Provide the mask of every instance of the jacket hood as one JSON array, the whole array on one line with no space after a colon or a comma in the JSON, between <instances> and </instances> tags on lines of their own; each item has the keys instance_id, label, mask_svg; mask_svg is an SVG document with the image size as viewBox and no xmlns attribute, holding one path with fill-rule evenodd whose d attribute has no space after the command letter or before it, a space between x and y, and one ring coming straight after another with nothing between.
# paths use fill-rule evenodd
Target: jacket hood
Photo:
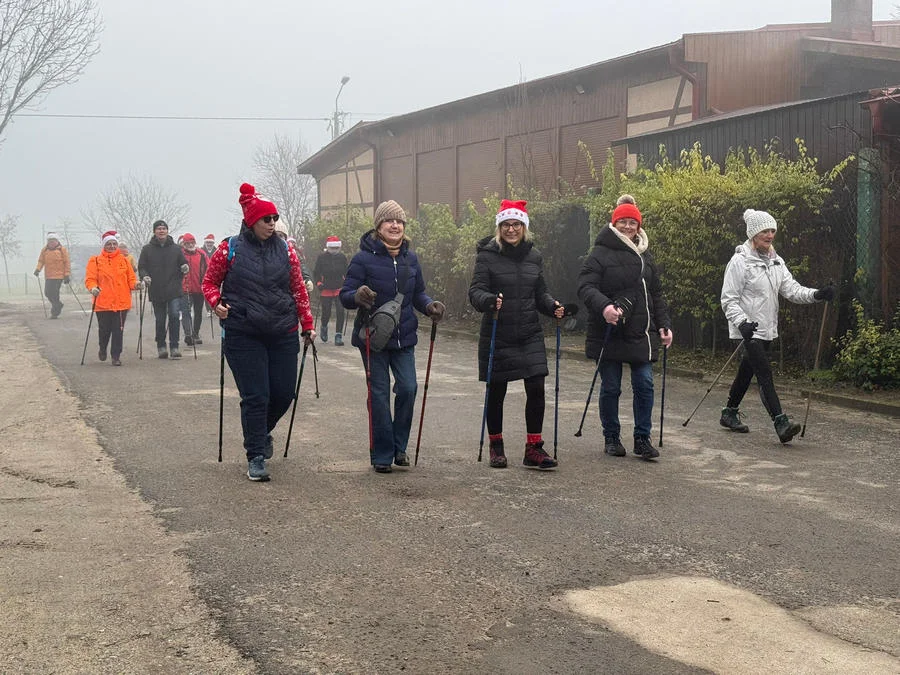
<instances>
[{"instance_id":1,"label":"jacket hood","mask_svg":"<svg viewBox=\"0 0 900 675\"><path fill-rule=\"evenodd\" d=\"M749 261L763 261L763 258L754 250L749 239L735 248L735 253L741 255ZM770 251L769 259L783 265L785 261L777 253L773 246Z\"/></svg>"},{"instance_id":2,"label":"jacket hood","mask_svg":"<svg viewBox=\"0 0 900 675\"><path fill-rule=\"evenodd\" d=\"M637 243L630 241L615 229L611 223L601 229L596 238L594 244L596 246L605 246L609 248L626 250L631 249L640 254L646 251L649 245L649 239L643 228L638 229L637 235L638 241Z\"/></svg>"},{"instance_id":3,"label":"jacket hood","mask_svg":"<svg viewBox=\"0 0 900 675\"><path fill-rule=\"evenodd\" d=\"M376 236L376 230L372 228L360 237L360 250L366 252L389 255L383 241ZM400 253L403 254L409 249L409 241L404 239L401 244Z\"/></svg>"}]
</instances>

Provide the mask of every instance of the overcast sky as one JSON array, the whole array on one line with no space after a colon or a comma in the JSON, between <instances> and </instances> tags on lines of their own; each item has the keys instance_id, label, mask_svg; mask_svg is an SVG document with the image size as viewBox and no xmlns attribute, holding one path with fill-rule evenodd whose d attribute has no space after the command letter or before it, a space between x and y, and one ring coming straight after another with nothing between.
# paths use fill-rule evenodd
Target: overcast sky
<instances>
[{"instance_id":1,"label":"overcast sky","mask_svg":"<svg viewBox=\"0 0 900 675\"><path fill-rule=\"evenodd\" d=\"M513 84L521 78L534 79L672 41L685 33L752 29L767 24L829 21L831 0L758 0L751 2L645 0L631 3L588 0L457 0L445 4L415 0L320 0L314 3L303 0L98 0L104 23L100 51L79 81L56 90L38 108L42 113L81 114L294 117L327 118L332 114L341 76L351 76L340 98L341 108L353 114L349 124L407 112ZM235 230L235 207L240 181L252 179L251 160L254 150L269 141L276 132L302 136L314 152L330 139L325 121L247 122L18 118L6 130L0 148L0 214L20 215L20 231L29 267L41 247L43 230L57 229L63 217L81 222L80 214L119 177L132 173L150 176L190 206L189 231L225 236ZM874 0L875 20L889 19L897 0ZM91 243L93 235L83 234L81 243Z\"/></svg>"}]
</instances>

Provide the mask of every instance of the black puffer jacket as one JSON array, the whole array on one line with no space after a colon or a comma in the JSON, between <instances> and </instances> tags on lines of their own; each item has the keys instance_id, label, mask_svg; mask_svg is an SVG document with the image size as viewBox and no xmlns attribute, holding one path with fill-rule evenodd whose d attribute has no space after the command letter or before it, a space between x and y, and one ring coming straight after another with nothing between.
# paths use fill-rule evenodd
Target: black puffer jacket
<instances>
[{"instance_id":1,"label":"black puffer jacket","mask_svg":"<svg viewBox=\"0 0 900 675\"><path fill-rule=\"evenodd\" d=\"M588 358L597 359L602 347L607 324L601 313L609 304L626 299L631 302L631 310L613 329L603 353L603 360L637 363L656 361L659 340L658 329L671 327L667 306L662 295L658 271L647 248L647 238L644 230L639 230L638 243L629 243L609 225L598 234L593 250L584 263L578 281L578 298L587 306L589 313L585 351Z\"/></svg>"},{"instance_id":2,"label":"black puffer jacket","mask_svg":"<svg viewBox=\"0 0 900 675\"><path fill-rule=\"evenodd\" d=\"M182 284L184 274L180 268L187 263L181 246L176 245L171 236L167 236L166 241L160 242L155 236L142 248L139 258L138 266L139 270L138 274L141 279L147 276L151 276L151 282L149 290L149 299L153 302L162 302L179 298L183 295Z\"/></svg>"},{"instance_id":3,"label":"black puffer jacket","mask_svg":"<svg viewBox=\"0 0 900 675\"><path fill-rule=\"evenodd\" d=\"M498 318L491 382L506 382L536 376L547 376L548 370L543 334L538 312L552 317L555 302L548 291L543 277L542 258L531 242L522 242L516 247L505 245L501 247L491 235L480 241L476 247L477 255L473 278L469 291L469 299L475 309L484 313L480 330L479 349L479 380L486 381L494 307L498 293L503 293L503 303Z\"/></svg>"}]
</instances>

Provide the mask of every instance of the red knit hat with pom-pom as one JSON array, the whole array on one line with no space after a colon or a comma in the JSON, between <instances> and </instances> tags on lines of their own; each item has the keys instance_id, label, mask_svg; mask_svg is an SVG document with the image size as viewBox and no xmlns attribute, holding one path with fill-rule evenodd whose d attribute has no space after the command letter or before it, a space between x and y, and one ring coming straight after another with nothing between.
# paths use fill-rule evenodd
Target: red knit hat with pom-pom
<instances>
[{"instance_id":1,"label":"red knit hat with pom-pom","mask_svg":"<svg viewBox=\"0 0 900 675\"><path fill-rule=\"evenodd\" d=\"M621 219L627 218L631 218L637 221L639 229L642 224L642 215L631 195L622 195L617 201L617 205L612 214L610 223L614 223Z\"/></svg>"},{"instance_id":2,"label":"red knit hat with pom-pom","mask_svg":"<svg viewBox=\"0 0 900 675\"><path fill-rule=\"evenodd\" d=\"M243 213L243 219L247 226L251 227L260 219L266 216L277 214L278 210L274 203L266 200L257 195L255 187L248 183L243 183L240 187L240 195L239 200Z\"/></svg>"}]
</instances>

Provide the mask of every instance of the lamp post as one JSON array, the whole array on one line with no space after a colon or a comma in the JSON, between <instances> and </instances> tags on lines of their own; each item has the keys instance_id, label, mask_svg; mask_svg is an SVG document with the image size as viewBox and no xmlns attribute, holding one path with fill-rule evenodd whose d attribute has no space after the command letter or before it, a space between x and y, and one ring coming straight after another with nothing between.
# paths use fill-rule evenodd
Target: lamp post
<instances>
[{"instance_id":1,"label":"lamp post","mask_svg":"<svg viewBox=\"0 0 900 675\"><path fill-rule=\"evenodd\" d=\"M349 82L350 77L345 75L341 79L339 89L335 99L335 105L333 125L333 139L338 137L341 133L341 114L338 107L338 100L344 87Z\"/></svg>"}]
</instances>

